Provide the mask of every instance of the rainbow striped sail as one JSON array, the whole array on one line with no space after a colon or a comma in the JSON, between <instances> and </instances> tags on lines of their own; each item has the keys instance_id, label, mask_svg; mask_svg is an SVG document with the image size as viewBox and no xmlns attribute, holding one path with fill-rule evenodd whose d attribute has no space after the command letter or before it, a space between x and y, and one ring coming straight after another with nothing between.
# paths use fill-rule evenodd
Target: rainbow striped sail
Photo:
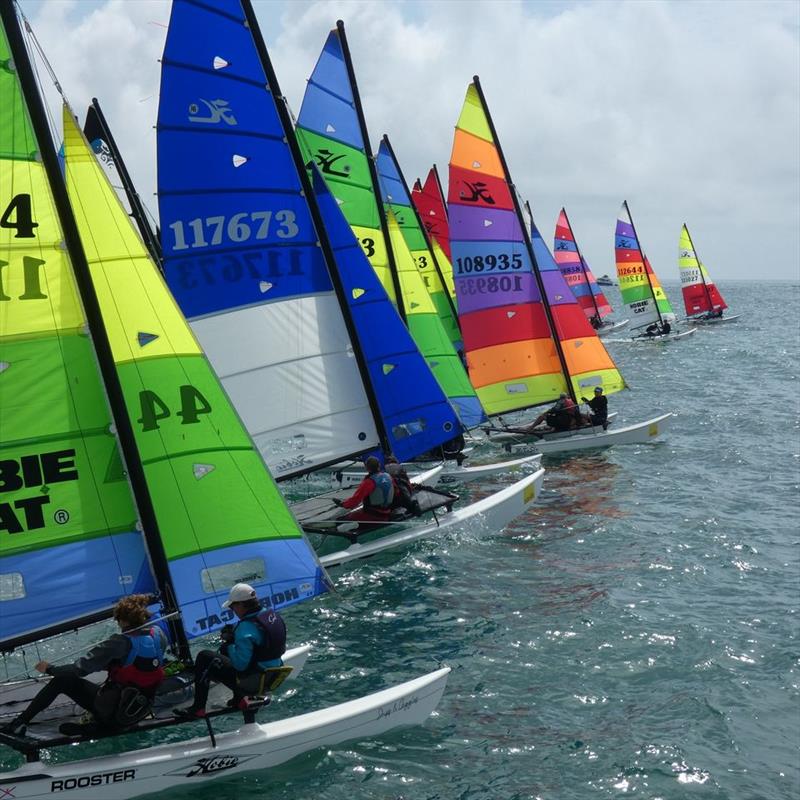
<instances>
[{"instance_id":1,"label":"rainbow striped sail","mask_svg":"<svg viewBox=\"0 0 800 800\"><path fill-rule=\"evenodd\" d=\"M626 389L625 381L596 331L589 322L578 300L571 291L563 274L537 228L531 213L531 239L536 268L540 275L553 327L563 358L563 365L571 383L571 395L577 400L593 391L596 386L601 386L607 395Z\"/></svg>"},{"instance_id":2,"label":"rainbow striped sail","mask_svg":"<svg viewBox=\"0 0 800 800\"><path fill-rule=\"evenodd\" d=\"M411 198L428 235L428 238L440 267L445 285L452 300L456 301L455 285L452 271L449 226L445 196L441 185L435 164L429 172L424 185L417 179L412 190Z\"/></svg>"},{"instance_id":3,"label":"rainbow striped sail","mask_svg":"<svg viewBox=\"0 0 800 800\"><path fill-rule=\"evenodd\" d=\"M707 270L698 258L687 226L684 224L681 231L679 245L679 264L683 298L687 316L717 312L721 312L728 307L718 289L711 279Z\"/></svg>"},{"instance_id":4,"label":"rainbow striped sail","mask_svg":"<svg viewBox=\"0 0 800 800\"><path fill-rule=\"evenodd\" d=\"M87 336L87 322L48 177L39 152L51 142L37 142L4 31L0 25L0 246L0 596L0 647L5 648L108 614L116 601L124 594L153 591L155 586L116 437L91 336Z\"/></svg>"},{"instance_id":5,"label":"rainbow striped sail","mask_svg":"<svg viewBox=\"0 0 800 800\"><path fill-rule=\"evenodd\" d=\"M343 25L340 21L335 30L331 31L309 81L298 118L297 135L307 159L314 159L387 292L394 301L411 334L444 393L454 407L463 426L472 427L484 420L483 411L451 341L436 312L436 306L425 300L427 290L403 235L392 237L393 224L385 212L377 166L372 157Z\"/></svg>"},{"instance_id":6,"label":"rainbow striped sail","mask_svg":"<svg viewBox=\"0 0 800 800\"><path fill-rule=\"evenodd\" d=\"M393 213L402 232L405 243L410 251L417 271L432 302L433 308L457 353L463 352L463 343L455 309L446 290L438 259L429 245L428 237L409 195L406 183L388 138L384 136L379 147L377 159L377 167L384 206L388 213ZM463 368L459 365L458 373L467 381Z\"/></svg>"},{"instance_id":7,"label":"rainbow striped sail","mask_svg":"<svg viewBox=\"0 0 800 800\"><path fill-rule=\"evenodd\" d=\"M622 299L632 314L630 328L634 330L664 321L674 322L675 315L657 277L643 253L631 217L627 202L624 201L617 219L615 239L615 249L617 272Z\"/></svg>"},{"instance_id":8,"label":"rainbow striped sail","mask_svg":"<svg viewBox=\"0 0 800 800\"><path fill-rule=\"evenodd\" d=\"M532 257L505 166L476 77L469 87L456 127L450 163L448 204L454 275L460 320L470 378L487 413L491 415L534 406L551 401L568 388L534 270Z\"/></svg>"},{"instance_id":9,"label":"rainbow striped sail","mask_svg":"<svg viewBox=\"0 0 800 800\"><path fill-rule=\"evenodd\" d=\"M601 319L611 313L612 309L580 251L572 230L566 210L562 208L557 221L554 239L554 257L569 286L587 317Z\"/></svg>"}]
</instances>

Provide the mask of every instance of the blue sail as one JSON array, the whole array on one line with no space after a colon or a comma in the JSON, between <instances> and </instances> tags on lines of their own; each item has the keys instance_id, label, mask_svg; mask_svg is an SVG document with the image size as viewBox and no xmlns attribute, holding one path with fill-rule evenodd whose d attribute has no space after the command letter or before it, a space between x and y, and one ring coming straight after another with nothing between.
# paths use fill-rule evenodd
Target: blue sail
<instances>
[{"instance_id":1,"label":"blue sail","mask_svg":"<svg viewBox=\"0 0 800 800\"><path fill-rule=\"evenodd\" d=\"M407 329L401 320L318 169L314 166L312 177L315 196L335 258L334 268L342 281L360 346L367 362L371 381L394 455L403 462L442 444L460 433L461 425L452 407L442 392Z\"/></svg>"},{"instance_id":2,"label":"blue sail","mask_svg":"<svg viewBox=\"0 0 800 800\"><path fill-rule=\"evenodd\" d=\"M380 446L380 436L314 224L282 122L275 105L276 99L238 0L199 2L180 0L174 4L163 60L158 125L158 190L166 280L272 473L281 480Z\"/></svg>"}]
</instances>

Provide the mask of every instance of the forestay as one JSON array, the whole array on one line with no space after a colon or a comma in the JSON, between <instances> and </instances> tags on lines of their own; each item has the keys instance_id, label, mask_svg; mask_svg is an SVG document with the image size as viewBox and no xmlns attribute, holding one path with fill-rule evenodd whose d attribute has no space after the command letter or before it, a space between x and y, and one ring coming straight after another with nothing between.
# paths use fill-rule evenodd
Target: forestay
<instances>
[{"instance_id":1,"label":"forestay","mask_svg":"<svg viewBox=\"0 0 800 800\"><path fill-rule=\"evenodd\" d=\"M109 614L114 603L126 593L151 591L155 588L118 446L92 342L47 176L3 31L0 26L0 124L0 409L0 650Z\"/></svg>"},{"instance_id":2,"label":"forestay","mask_svg":"<svg viewBox=\"0 0 800 800\"><path fill-rule=\"evenodd\" d=\"M281 480L379 446L380 439L348 333L296 168L276 106L276 94L262 66L238 0L212 7L184 0L174 3L163 59L158 131L158 184L167 282L272 472Z\"/></svg>"},{"instance_id":3,"label":"forestay","mask_svg":"<svg viewBox=\"0 0 800 800\"><path fill-rule=\"evenodd\" d=\"M612 308L602 291L581 252L573 233L566 210L562 207L556 226L554 240L554 257L570 289L577 299L587 318L597 317L601 319L612 312Z\"/></svg>"},{"instance_id":4,"label":"forestay","mask_svg":"<svg viewBox=\"0 0 800 800\"><path fill-rule=\"evenodd\" d=\"M712 312L721 312L728 307L718 289L711 279L707 269L698 258L687 226L683 224L679 244L679 265L683 299L687 316Z\"/></svg>"},{"instance_id":5,"label":"forestay","mask_svg":"<svg viewBox=\"0 0 800 800\"><path fill-rule=\"evenodd\" d=\"M615 249L617 272L622 299L632 314L630 328L633 330L664 321L674 322L675 315L658 279L643 252L635 230L626 200L620 210L616 224Z\"/></svg>"}]
</instances>

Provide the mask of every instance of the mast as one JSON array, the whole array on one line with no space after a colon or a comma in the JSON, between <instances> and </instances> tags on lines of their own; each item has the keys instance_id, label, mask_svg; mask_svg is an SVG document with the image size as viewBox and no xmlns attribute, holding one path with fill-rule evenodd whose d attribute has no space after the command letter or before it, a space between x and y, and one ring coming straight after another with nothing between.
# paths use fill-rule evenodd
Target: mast
<instances>
[{"instance_id":1,"label":"mast","mask_svg":"<svg viewBox=\"0 0 800 800\"><path fill-rule=\"evenodd\" d=\"M486 118L509 188L517 217L523 233L524 242L531 260L534 275L540 292L542 303L565 380L571 397L577 405L577 399L572 384L564 355L554 322L534 253L530 233L524 222L522 212L514 185L510 178L510 174L502 148L477 75L472 78L482 105Z\"/></svg>"},{"instance_id":2,"label":"mast","mask_svg":"<svg viewBox=\"0 0 800 800\"><path fill-rule=\"evenodd\" d=\"M307 201L311 217L327 264L329 273L353 347L355 357L384 452L391 452L387 431L381 414L368 368L352 318L344 287L336 267L336 259L316 202L314 189L296 139L292 122L250 0L241 0L241 5L267 80L266 90L272 94L277 112ZM374 164L370 155L370 166L374 169ZM317 169L311 161L312 169Z\"/></svg>"},{"instance_id":3,"label":"mast","mask_svg":"<svg viewBox=\"0 0 800 800\"><path fill-rule=\"evenodd\" d=\"M698 264L698 268L709 305L709 311L713 311L713 303L709 289L704 277L702 266L700 261L687 225L683 222L683 226L686 231L689 240L694 254Z\"/></svg>"},{"instance_id":4,"label":"mast","mask_svg":"<svg viewBox=\"0 0 800 800\"><path fill-rule=\"evenodd\" d=\"M66 183L54 147L44 107L13 4L4 0L0 4L0 16L6 32L13 61L22 89L46 174L73 269L79 294L84 307L101 374L117 431L117 435L140 517L143 533L155 579L167 613L178 611L175 593L152 502L120 383L114 364L110 343L103 324L101 310L68 195ZM182 625L172 620L169 625L180 659L191 658L187 637Z\"/></svg>"},{"instance_id":5,"label":"mast","mask_svg":"<svg viewBox=\"0 0 800 800\"><path fill-rule=\"evenodd\" d=\"M581 269L589 287L590 296L592 297L593 304L595 308L596 315L599 319L599 308L597 304L596 299L584 267L584 261L578 244L573 232L572 227L567 214L566 209L562 206L562 212L564 215L571 233L572 233L573 239L580 262Z\"/></svg>"},{"instance_id":6,"label":"mast","mask_svg":"<svg viewBox=\"0 0 800 800\"><path fill-rule=\"evenodd\" d=\"M446 195L443 190L437 166L434 162L433 167L432 167L442 203L446 217L449 219L449 212Z\"/></svg>"},{"instance_id":7,"label":"mast","mask_svg":"<svg viewBox=\"0 0 800 800\"><path fill-rule=\"evenodd\" d=\"M457 312L447 289L441 269L430 242L429 236L411 196L404 176L390 142L387 134L384 134L383 140L392 158L414 214L429 251L432 261L435 270L443 287L445 288L444 293L450 309L457 326L460 329Z\"/></svg>"},{"instance_id":8,"label":"mast","mask_svg":"<svg viewBox=\"0 0 800 800\"><path fill-rule=\"evenodd\" d=\"M93 110L103 140L108 145L112 159L116 167L131 208L131 214L136 222L144 242L152 258L160 269L163 261L161 246L151 227L144 207L137 192L97 99L92 97L92 102L89 108L90 115ZM88 138L89 118L87 114L87 120L84 130Z\"/></svg>"},{"instance_id":9,"label":"mast","mask_svg":"<svg viewBox=\"0 0 800 800\"><path fill-rule=\"evenodd\" d=\"M642 253L642 264L651 294L657 313L659 320L659 324L663 326L663 319L658 304L647 267L646 258L641 246L641 242L636 231L630 211L626 199L623 203L627 212L629 220L641 253Z\"/></svg>"},{"instance_id":10,"label":"mast","mask_svg":"<svg viewBox=\"0 0 800 800\"><path fill-rule=\"evenodd\" d=\"M403 321L407 322L405 309L394 255L390 240L386 215L381 198L382 197L375 159L371 149L365 118L356 81L351 57L342 20L337 20L337 30L340 40L353 96L361 133L370 173L373 191L381 224L381 228L384 238L388 260L397 302L397 309Z\"/></svg>"}]
</instances>

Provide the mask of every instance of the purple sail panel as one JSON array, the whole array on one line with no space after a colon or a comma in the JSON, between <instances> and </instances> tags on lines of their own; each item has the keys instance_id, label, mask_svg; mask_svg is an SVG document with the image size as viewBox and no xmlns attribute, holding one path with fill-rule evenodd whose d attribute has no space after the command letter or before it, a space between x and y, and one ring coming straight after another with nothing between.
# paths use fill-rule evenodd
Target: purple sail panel
<instances>
[{"instance_id":1,"label":"purple sail panel","mask_svg":"<svg viewBox=\"0 0 800 800\"><path fill-rule=\"evenodd\" d=\"M458 299L459 315L463 316L473 312L501 306L541 302L541 296L533 273L516 272L512 274L460 278L456 282L456 287Z\"/></svg>"},{"instance_id":2,"label":"purple sail panel","mask_svg":"<svg viewBox=\"0 0 800 800\"><path fill-rule=\"evenodd\" d=\"M449 207L449 216L451 241L502 241L523 242L524 238L516 212L509 210L477 208L452 203Z\"/></svg>"}]
</instances>

